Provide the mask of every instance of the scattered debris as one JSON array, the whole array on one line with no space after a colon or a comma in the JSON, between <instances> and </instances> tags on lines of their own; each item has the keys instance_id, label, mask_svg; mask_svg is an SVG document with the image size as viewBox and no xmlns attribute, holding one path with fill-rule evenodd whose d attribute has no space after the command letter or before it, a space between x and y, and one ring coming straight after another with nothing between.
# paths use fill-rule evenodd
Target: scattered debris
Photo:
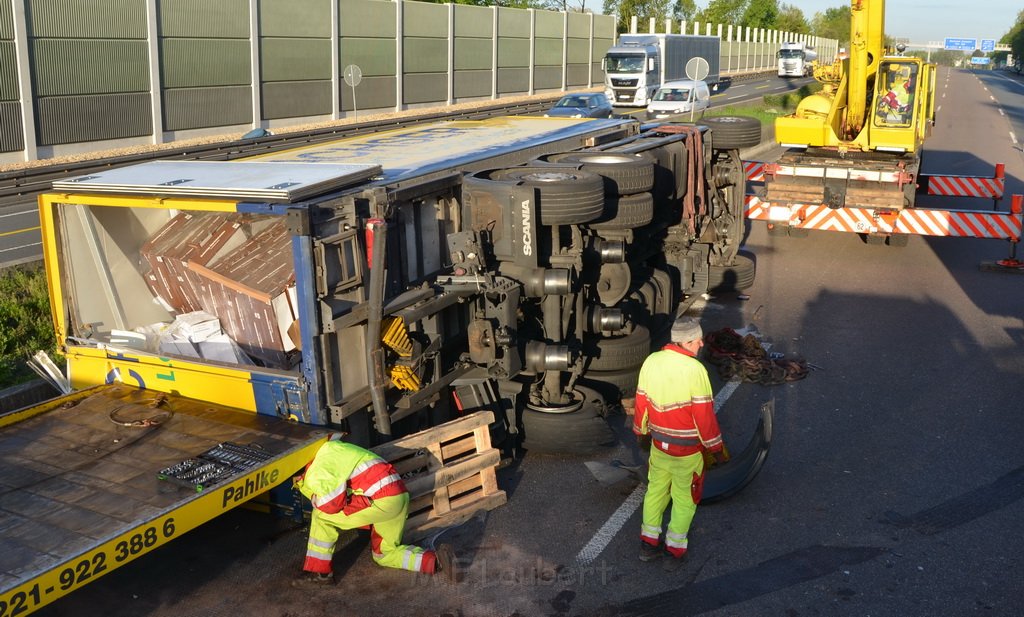
<instances>
[{"instance_id":1,"label":"scattered debris","mask_svg":"<svg viewBox=\"0 0 1024 617\"><path fill-rule=\"evenodd\" d=\"M45 351L40 350L36 352L32 358L27 361L28 366L39 375L42 379L46 381L62 394L69 394L72 390L69 380L63 375L61 371L51 359Z\"/></svg>"},{"instance_id":2,"label":"scattered debris","mask_svg":"<svg viewBox=\"0 0 1024 617\"><path fill-rule=\"evenodd\" d=\"M742 334L730 328L724 328L708 334L705 338L708 350L709 361L717 366L722 377L727 380L738 376L744 381L772 385L803 379L808 374L808 364L801 358L786 358L783 354L775 353L769 354L765 347L753 332Z\"/></svg>"}]
</instances>

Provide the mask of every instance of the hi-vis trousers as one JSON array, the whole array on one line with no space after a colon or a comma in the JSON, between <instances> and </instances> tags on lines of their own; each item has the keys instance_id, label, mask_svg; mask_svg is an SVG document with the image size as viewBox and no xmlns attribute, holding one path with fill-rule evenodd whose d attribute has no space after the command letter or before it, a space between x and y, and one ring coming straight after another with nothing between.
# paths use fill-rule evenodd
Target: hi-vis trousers
<instances>
[{"instance_id":1,"label":"hi-vis trousers","mask_svg":"<svg viewBox=\"0 0 1024 617\"><path fill-rule=\"evenodd\" d=\"M641 537L643 541L655 546L660 544L664 512L670 501L672 505L668 528L665 538L666 549L675 557L680 557L686 552L688 544L687 535L699 501L704 467L702 453L679 457L669 455L652 446L650 450L648 484L643 506Z\"/></svg>"},{"instance_id":2,"label":"hi-vis trousers","mask_svg":"<svg viewBox=\"0 0 1024 617\"><path fill-rule=\"evenodd\" d=\"M327 514L313 508L304 570L326 574L331 572L331 560L341 530L369 527L371 531L371 546L374 561L381 566L427 573L435 572L435 552L401 543L409 505L409 493L374 499L371 505L350 515L345 513Z\"/></svg>"}]
</instances>

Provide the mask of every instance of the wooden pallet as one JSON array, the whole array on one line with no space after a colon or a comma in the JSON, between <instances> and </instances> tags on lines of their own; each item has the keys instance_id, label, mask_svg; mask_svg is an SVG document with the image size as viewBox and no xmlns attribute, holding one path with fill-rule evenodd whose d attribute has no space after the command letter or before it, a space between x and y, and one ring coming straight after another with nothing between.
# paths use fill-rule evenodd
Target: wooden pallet
<instances>
[{"instance_id":1,"label":"wooden pallet","mask_svg":"<svg viewBox=\"0 0 1024 617\"><path fill-rule=\"evenodd\" d=\"M374 452L391 463L403 478L411 499L403 541L412 543L429 536L442 529L460 524L482 510L491 510L507 502L505 492L498 489L495 470L500 458L500 452L491 446L488 426L494 419L491 411L480 411L418 433L373 448Z\"/></svg>"}]
</instances>

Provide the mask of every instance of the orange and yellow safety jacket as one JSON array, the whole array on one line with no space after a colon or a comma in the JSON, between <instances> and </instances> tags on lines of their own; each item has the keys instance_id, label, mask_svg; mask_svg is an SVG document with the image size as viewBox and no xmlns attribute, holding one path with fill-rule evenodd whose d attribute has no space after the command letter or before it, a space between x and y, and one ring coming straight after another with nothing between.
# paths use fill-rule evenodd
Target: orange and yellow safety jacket
<instances>
[{"instance_id":1,"label":"orange and yellow safety jacket","mask_svg":"<svg viewBox=\"0 0 1024 617\"><path fill-rule=\"evenodd\" d=\"M327 514L343 513L350 515L372 505L373 500L405 493L406 489L400 477L393 467L374 453L356 445L332 439L321 446L301 477L296 480L295 485L311 502L314 507Z\"/></svg>"},{"instance_id":2,"label":"orange and yellow safety jacket","mask_svg":"<svg viewBox=\"0 0 1024 617\"><path fill-rule=\"evenodd\" d=\"M653 446L671 456L685 456L705 451L719 452L724 446L719 426L714 412L712 392L706 369L690 352L675 344L669 344L646 359L640 371L635 401L634 432L638 435L650 435Z\"/></svg>"}]
</instances>

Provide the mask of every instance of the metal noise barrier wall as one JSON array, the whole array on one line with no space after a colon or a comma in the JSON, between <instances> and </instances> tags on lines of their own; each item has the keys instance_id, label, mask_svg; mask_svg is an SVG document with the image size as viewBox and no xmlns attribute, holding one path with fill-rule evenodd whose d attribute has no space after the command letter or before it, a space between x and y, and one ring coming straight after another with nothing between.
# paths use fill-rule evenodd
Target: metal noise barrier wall
<instances>
[{"instance_id":1,"label":"metal noise barrier wall","mask_svg":"<svg viewBox=\"0 0 1024 617\"><path fill-rule=\"evenodd\" d=\"M397 111L414 106L433 106L566 89L588 89L602 84L601 59L616 37L614 16L385 0L324 0L299 4L291 0L146 0L14 0L0 3L0 147L0 164L101 149L163 142L184 138L342 118L360 113ZM360 68L361 79L354 89L343 80L344 68L353 65Z\"/></svg>"}]
</instances>

